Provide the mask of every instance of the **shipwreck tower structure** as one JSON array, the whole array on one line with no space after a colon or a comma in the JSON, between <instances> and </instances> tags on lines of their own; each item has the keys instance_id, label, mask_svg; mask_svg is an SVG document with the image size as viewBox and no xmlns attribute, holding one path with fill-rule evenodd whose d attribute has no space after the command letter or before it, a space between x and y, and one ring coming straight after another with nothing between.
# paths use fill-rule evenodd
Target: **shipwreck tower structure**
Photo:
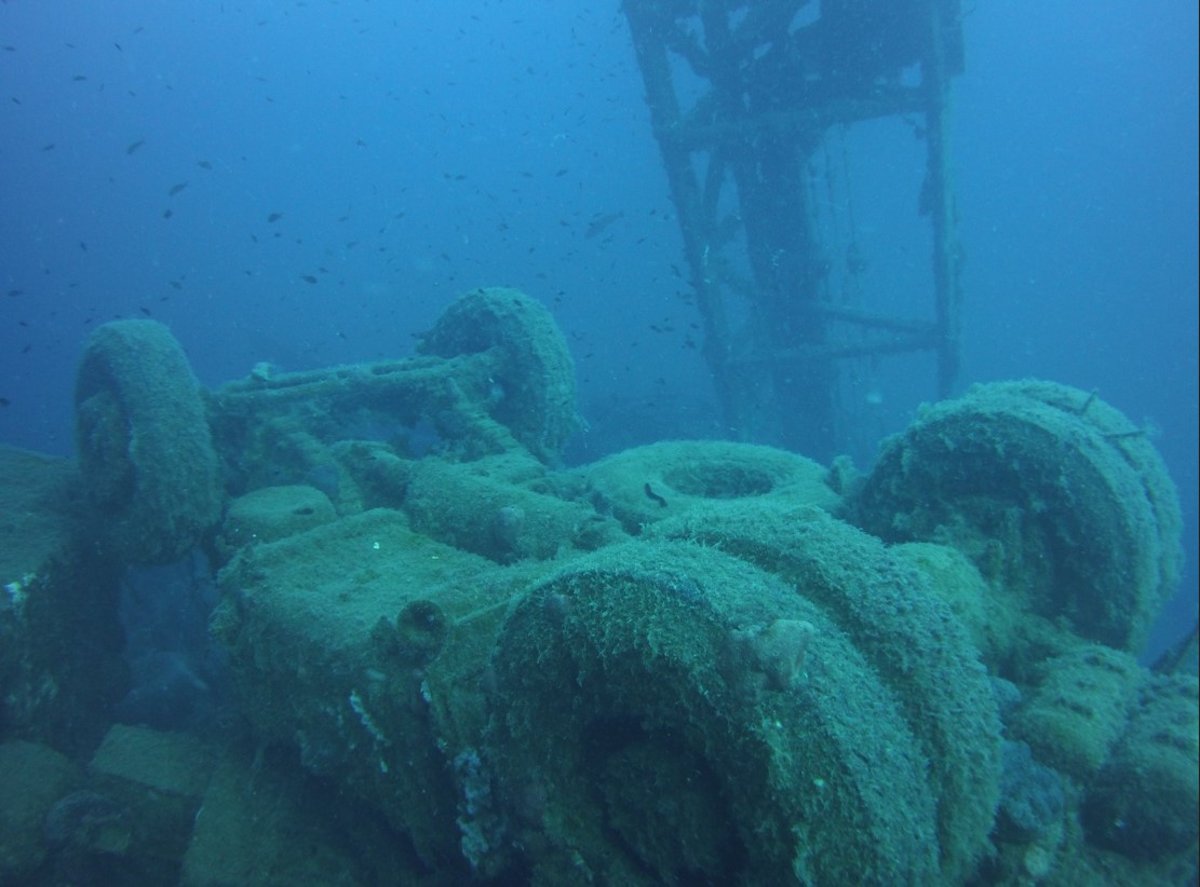
<instances>
[{"instance_id":1,"label":"shipwreck tower structure","mask_svg":"<svg viewBox=\"0 0 1200 887\"><path fill-rule=\"evenodd\" d=\"M959 364L960 255L955 236L955 208L947 144L949 82L964 69L959 0L625 0L623 4L680 227L690 280L705 329L704 357L712 373L725 423L736 437L785 446L822 459L838 452L840 375L847 360L925 351L936 355L936 394L944 397L954 386ZM840 259L839 273L853 273L861 259L852 248L835 258L822 242L810 172L830 133L859 122L899 116L911 121L926 145L924 180L914 187L914 203L932 228L930 308L915 317L897 316L838 297L830 283L832 265Z\"/></svg>"}]
</instances>

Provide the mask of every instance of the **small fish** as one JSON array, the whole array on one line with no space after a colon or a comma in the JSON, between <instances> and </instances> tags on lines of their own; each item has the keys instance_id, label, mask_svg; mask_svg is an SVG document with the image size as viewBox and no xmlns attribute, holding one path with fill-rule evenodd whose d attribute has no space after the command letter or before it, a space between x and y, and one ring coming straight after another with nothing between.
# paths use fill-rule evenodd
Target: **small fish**
<instances>
[{"instance_id":1,"label":"small fish","mask_svg":"<svg viewBox=\"0 0 1200 887\"><path fill-rule=\"evenodd\" d=\"M22 295L24 291L20 289L11 289L6 292L9 297L16 297Z\"/></svg>"},{"instance_id":2,"label":"small fish","mask_svg":"<svg viewBox=\"0 0 1200 887\"><path fill-rule=\"evenodd\" d=\"M168 196L174 196L183 191L188 186L188 182L185 181L174 185L168 190Z\"/></svg>"},{"instance_id":3,"label":"small fish","mask_svg":"<svg viewBox=\"0 0 1200 887\"><path fill-rule=\"evenodd\" d=\"M304 274L306 275L301 275L301 279L310 284L314 284L318 283L318 278L310 274Z\"/></svg>"},{"instance_id":4,"label":"small fish","mask_svg":"<svg viewBox=\"0 0 1200 887\"><path fill-rule=\"evenodd\" d=\"M593 216L587 225L584 235L585 239L590 239L595 237L624 216L623 211L608 213L599 213Z\"/></svg>"},{"instance_id":5,"label":"small fish","mask_svg":"<svg viewBox=\"0 0 1200 887\"><path fill-rule=\"evenodd\" d=\"M7 407L11 404L11 400L9 398L0 396L0 408Z\"/></svg>"},{"instance_id":6,"label":"small fish","mask_svg":"<svg viewBox=\"0 0 1200 887\"><path fill-rule=\"evenodd\" d=\"M137 151L141 147L145 144L145 139L139 139L128 145L125 151L126 155L131 155Z\"/></svg>"},{"instance_id":7,"label":"small fish","mask_svg":"<svg viewBox=\"0 0 1200 887\"><path fill-rule=\"evenodd\" d=\"M72 77L73 82L80 82L85 81L88 79L86 75L77 74Z\"/></svg>"},{"instance_id":8,"label":"small fish","mask_svg":"<svg viewBox=\"0 0 1200 887\"><path fill-rule=\"evenodd\" d=\"M162 216L163 219L170 219L173 215L173 209L168 208L163 211Z\"/></svg>"},{"instance_id":9,"label":"small fish","mask_svg":"<svg viewBox=\"0 0 1200 887\"><path fill-rule=\"evenodd\" d=\"M139 306L139 310L143 315L147 316L151 316L152 314L151 310L144 306Z\"/></svg>"},{"instance_id":10,"label":"small fish","mask_svg":"<svg viewBox=\"0 0 1200 887\"><path fill-rule=\"evenodd\" d=\"M271 212L267 217L267 222L272 223L276 222L283 218L284 213L280 212Z\"/></svg>"},{"instance_id":11,"label":"small fish","mask_svg":"<svg viewBox=\"0 0 1200 887\"><path fill-rule=\"evenodd\" d=\"M41 151L47 152L55 149L55 143L48 143L41 146Z\"/></svg>"},{"instance_id":12,"label":"small fish","mask_svg":"<svg viewBox=\"0 0 1200 887\"><path fill-rule=\"evenodd\" d=\"M205 160L197 160L197 166L203 169L208 170L213 170L213 165L209 161Z\"/></svg>"}]
</instances>

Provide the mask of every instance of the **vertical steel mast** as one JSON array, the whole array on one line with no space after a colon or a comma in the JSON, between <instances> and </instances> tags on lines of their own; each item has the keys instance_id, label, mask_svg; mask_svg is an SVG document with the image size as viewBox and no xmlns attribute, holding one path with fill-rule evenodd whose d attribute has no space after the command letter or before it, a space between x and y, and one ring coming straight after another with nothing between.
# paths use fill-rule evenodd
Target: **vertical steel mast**
<instances>
[{"instance_id":1,"label":"vertical steel mast","mask_svg":"<svg viewBox=\"0 0 1200 887\"><path fill-rule=\"evenodd\" d=\"M627 0L623 3L679 223L691 282L705 328L704 356L712 372L727 425L736 437L786 446L820 458L836 453L839 364L846 359L918 351L936 353L939 397L952 390L958 369L960 274L947 134L949 82L963 67L959 0ZM828 259L821 245L806 170L831 127L895 115L923 118L928 161L919 205L933 227L933 320L884 316L828 298Z\"/></svg>"}]
</instances>

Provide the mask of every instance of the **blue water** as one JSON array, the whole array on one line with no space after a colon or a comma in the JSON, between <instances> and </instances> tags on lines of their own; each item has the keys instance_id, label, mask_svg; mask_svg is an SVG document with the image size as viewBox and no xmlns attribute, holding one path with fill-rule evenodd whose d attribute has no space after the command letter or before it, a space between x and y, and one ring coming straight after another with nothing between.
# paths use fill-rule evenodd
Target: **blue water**
<instances>
[{"instance_id":1,"label":"blue water","mask_svg":"<svg viewBox=\"0 0 1200 887\"><path fill-rule=\"evenodd\" d=\"M724 436L696 342L700 320L688 301L680 239L624 18L616 2L436 2L432 0L268 2L112 0L100 2L0 2L0 441L52 453L72 452L71 392L76 361L88 332L106 319L149 315L170 325L204 385L217 386L265 360L289 369L402 356L456 294L479 285L517 285L550 307L571 341L590 430L572 445L578 461L656 436ZM963 382L1038 376L1094 390L1137 422L1150 423L1184 501L1188 565L1180 596L1154 641L1158 646L1195 620L1197 577L1197 9L1195 3L1018 1L974 4L965 19L966 69L954 89L953 154L965 257ZM901 310L928 303L926 229L914 210L924 150L898 120L854 128L832 142L840 190L830 196L829 235L846 237L839 201L853 199L855 236L869 263L858 284L880 304ZM872 365L864 382L874 411L852 431L854 457L865 464L882 434L902 429L934 388L930 361L902 359ZM588 225L609 213L618 216L591 238Z\"/></svg>"}]
</instances>

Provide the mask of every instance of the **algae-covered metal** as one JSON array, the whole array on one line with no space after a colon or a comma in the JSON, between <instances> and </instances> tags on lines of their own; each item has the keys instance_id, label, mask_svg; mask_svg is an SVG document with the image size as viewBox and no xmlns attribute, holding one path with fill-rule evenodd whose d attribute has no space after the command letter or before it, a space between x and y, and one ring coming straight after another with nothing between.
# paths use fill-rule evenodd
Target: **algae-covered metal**
<instances>
[{"instance_id":1,"label":"algae-covered metal","mask_svg":"<svg viewBox=\"0 0 1200 887\"><path fill-rule=\"evenodd\" d=\"M1135 659L1147 627L1177 580L1180 530L1174 490L1145 434L1092 394L1045 382L996 383L926 409L865 477L769 447L718 441L658 442L567 470L554 460L576 419L569 356L546 312L511 290L478 290L451 306L414 359L291 374L262 370L211 393L201 391L165 327L128 321L99 330L84 353L79 388L81 469L9 455L12 506L43 513L54 540L10 564L0 614L0 675L6 729L68 749L92 745L106 728L103 759L121 768L91 766L82 785L161 825L150 844L134 829L118 850L131 871L169 871L162 847L186 847L185 884L222 883L208 872L249 871L255 853L300 884L336 880L347 883L478 884L882 884L1174 883L1196 870L1200 704L1195 675L1152 673ZM221 595L210 621L245 742L181 742L108 723L87 662L119 669L115 590L124 565L159 561L199 544L209 553ZM157 770L141 772L132 758L148 747L194 757L187 797L158 795ZM270 783L273 813L256 807L254 848L225 841L254 799L233 784ZM299 828L322 852L303 858L284 849ZM324 805L297 802L314 778L330 792ZM364 826L348 845L343 815ZM53 760L15 747L10 759Z\"/></svg>"}]
</instances>

